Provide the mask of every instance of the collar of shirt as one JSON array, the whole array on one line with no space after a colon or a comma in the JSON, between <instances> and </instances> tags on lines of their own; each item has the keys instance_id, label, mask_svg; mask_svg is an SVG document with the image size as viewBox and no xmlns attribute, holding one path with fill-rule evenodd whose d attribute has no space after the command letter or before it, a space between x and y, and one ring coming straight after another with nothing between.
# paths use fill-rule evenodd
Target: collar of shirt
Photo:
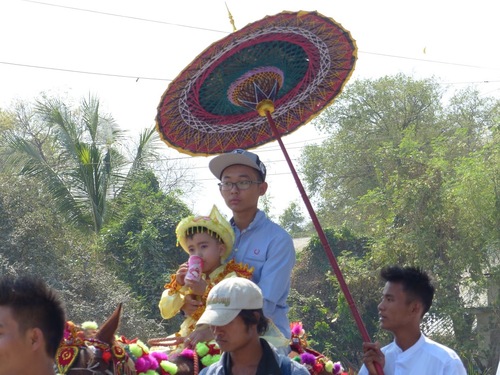
<instances>
[{"instance_id":1,"label":"collar of shirt","mask_svg":"<svg viewBox=\"0 0 500 375\"><path fill-rule=\"evenodd\" d=\"M263 355L259 363L256 375L281 375L281 371L276 359L275 353L266 340L261 338L260 340L263 351Z\"/></svg>"},{"instance_id":2,"label":"collar of shirt","mask_svg":"<svg viewBox=\"0 0 500 375\"><path fill-rule=\"evenodd\" d=\"M398 348L398 352L399 352L398 356L402 358L409 357L413 356L417 351L421 349L425 342L425 336L421 333L419 338L416 343L406 350L404 352L395 342L396 347Z\"/></svg>"},{"instance_id":3,"label":"collar of shirt","mask_svg":"<svg viewBox=\"0 0 500 375\"><path fill-rule=\"evenodd\" d=\"M281 371L273 350L267 342L267 341L261 338L260 340L261 346L263 350L263 354L259 362L257 370L256 375L280 375ZM232 364L231 357L229 353L223 353L223 364L224 374L228 375L232 375Z\"/></svg>"},{"instance_id":4,"label":"collar of shirt","mask_svg":"<svg viewBox=\"0 0 500 375\"><path fill-rule=\"evenodd\" d=\"M231 218L230 223L236 233L240 233L238 232L244 233L259 225L266 217L265 213L258 209L255 217L248 227L241 231L240 232L239 228L235 225L234 218Z\"/></svg>"}]
</instances>

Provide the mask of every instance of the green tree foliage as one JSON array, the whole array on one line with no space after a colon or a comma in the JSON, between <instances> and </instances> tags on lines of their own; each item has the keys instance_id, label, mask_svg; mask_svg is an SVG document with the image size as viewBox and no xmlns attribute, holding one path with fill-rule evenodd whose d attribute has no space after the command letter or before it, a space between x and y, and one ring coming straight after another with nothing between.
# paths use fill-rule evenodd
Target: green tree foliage
<instances>
[{"instance_id":1,"label":"green tree foliage","mask_svg":"<svg viewBox=\"0 0 500 375\"><path fill-rule=\"evenodd\" d=\"M300 253L292 276L292 290L289 298L291 307L289 315L291 321L297 320L302 321L305 329L308 334L308 341L311 346L333 359L342 361L344 365L355 368L359 367L359 353L361 346L361 337L353 321L351 313L340 290L336 278L332 276L333 270L318 235L314 235L305 249ZM376 313L376 305L369 299L373 294L374 282L360 283L354 276L353 271L362 273L367 272L361 266L363 257L369 250L369 241L365 238L359 238L345 227L338 231L326 228L325 233L326 237L336 259L344 273L347 284L358 283L360 288L357 294L353 296L363 317L369 317ZM352 260L358 264L350 263L346 268L340 263L342 259ZM374 329L372 319L366 319L371 325L371 333Z\"/></svg>"},{"instance_id":2,"label":"green tree foliage","mask_svg":"<svg viewBox=\"0 0 500 375\"><path fill-rule=\"evenodd\" d=\"M24 175L37 178L40 184L44 186L59 209L71 223L75 224L83 230L90 230L98 233L108 218L107 199L119 193L126 182L128 176L143 165L147 157L152 155L151 146L154 129L147 130L141 135L135 158L130 162L121 151L124 140L124 133L119 130L111 116L102 113L99 100L93 96L82 100L79 107L74 109L59 99L44 97L32 108L29 104L19 103L11 115L14 123L10 130L3 133L10 147L9 158L7 164Z\"/></svg>"},{"instance_id":3,"label":"green tree foliage","mask_svg":"<svg viewBox=\"0 0 500 375\"><path fill-rule=\"evenodd\" d=\"M299 205L295 202L291 202L288 207L284 210L283 214L279 216L279 224L293 237L298 237L302 235L304 231L304 217L300 209Z\"/></svg>"},{"instance_id":4,"label":"green tree foliage","mask_svg":"<svg viewBox=\"0 0 500 375\"><path fill-rule=\"evenodd\" d=\"M142 339L165 335L165 327L158 324L160 317L157 304L169 273L188 257L180 248L176 248L175 228L179 220L190 213L180 199L180 192L176 190L183 178L182 174L164 172L175 180L162 181L169 189L168 195L162 192L156 179L148 167L151 160L155 160L154 128L144 131L131 160L125 157L126 139L110 117L100 114L98 99L83 100L76 110L59 100L44 97L34 106L20 101L12 110L0 112L0 149L5 161L0 167L2 189L0 207L0 235L4 240L0 260L2 272L30 272L44 275L48 282L60 289L68 306L69 318L78 323L89 319L102 322L116 306L118 302L125 302L125 314L120 332L130 336L140 335ZM178 329L178 321L171 333Z\"/></svg>"},{"instance_id":5,"label":"green tree foliage","mask_svg":"<svg viewBox=\"0 0 500 375\"><path fill-rule=\"evenodd\" d=\"M319 215L323 223L335 227L346 225L362 235L372 238L372 251L366 255L366 266L375 273L382 266L396 264L421 266L433 275L437 284L437 291L432 313L452 319L454 334L449 345L472 355L477 346L473 339L473 314L469 311L470 301L477 301L480 293L484 292L485 274L495 272L491 254L500 252L499 197L499 135L500 103L492 98L480 97L477 91L468 89L455 94L445 101L441 87L431 79L418 81L406 76L399 75L375 80L359 81L348 87L334 105L327 109L319 124L319 128L331 135L322 145L307 146L302 157L302 171L310 191L314 193L320 208ZM354 295L363 291L353 290Z\"/></svg>"},{"instance_id":6,"label":"green tree foliage","mask_svg":"<svg viewBox=\"0 0 500 375\"><path fill-rule=\"evenodd\" d=\"M143 304L148 318L160 320L158 303L165 284L169 280L169 275L175 272L180 264L186 261L188 256L181 248L176 246L176 239L175 230L178 223L182 218L191 214L187 207L176 194L172 193L168 195L159 190L158 181L152 172L146 170L135 175L133 179L120 197L113 201L112 209L117 212L114 220L104 227L101 238L107 264L114 270L120 279L129 286ZM179 326L175 326L169 333L175 332Z\"/></svg>"},{"instance_id":7,"label":"green tree foliage","mask_svg":"<svg viewBox=\"0 0 500 375\"><path fill-rule=\"evenodd\" d=\"M327 108L318 125L320 130L332 135L321 145L307 146L301 158L301 167L309 191L320 198L321 213L328 223L343 225L346 219L348 225L353 227L362 225L360 218L351 214L350 209L356 203L357 199L378 186L382 182L390 183L388 174L399 166L398 161L391 158L390 151L396 148L406 134L416 140L427 134L431 137L440 132L432 125L440 108L440 94L437 84L431 81L414 81L410 78L401 76L373 81L358 81L348 87L335 104Z\"/></svg>"},{"instance_id":8,"label":"green tree foliage","mask_svg":"<svg viewBox=\"0 0 500 375\"><path fill-rule=\"evenodd\" d=\"M14 275L31 274L39 275L60 292L65 304L68 318L78 324L88 320L95 320L100 325L120 302L124 302L124 312L119 333L131 337L138 335L142 338L155 337L164 333L155 322L145 318L146 314L128 286L118 280L105 264L96 261L92 255L95 251L95 242L93 238L85 235L80 231L68 225L55 207L46 203L51 198L31 179L0 173L0 274L10 274Z\"/></svg>"},{"instance_id":9,"label":"green tree foliage","mask_svg":"<svg viewBox=\"0 0 500 375\"><path fill-rule=\"evenodd\" d=\"M261 197L259 201L259 208L264 212L265 212L268 217L272 220L273 220L273 216L271 212L273 207L272 203L272 199L268 192L267 194Z\"/></svg>"}]
</instances>

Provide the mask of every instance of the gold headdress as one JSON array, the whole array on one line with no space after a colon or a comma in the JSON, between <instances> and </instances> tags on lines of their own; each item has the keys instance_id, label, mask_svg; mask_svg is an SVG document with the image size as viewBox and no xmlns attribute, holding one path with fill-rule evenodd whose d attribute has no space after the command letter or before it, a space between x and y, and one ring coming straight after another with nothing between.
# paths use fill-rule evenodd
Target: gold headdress
<instances>
[{"instance_id":1,"label":"gold headdress","mask_svg":"<svg viewBox=\"0 0 500 375\"><path fill-rule=\"evenodd\" d=\"M220 213L214 204L209 216L190 216L185 218L180 221L176 229L177 242L185 251L189 253L186 242L187 235L198 233L198 227L206 228L210 234L215 234L217 238L221 240L225 244L226 250L222 257L223 262L228 257L232 249L235 239L234 232L230 224Z\"/></svg>"}]
</instances>

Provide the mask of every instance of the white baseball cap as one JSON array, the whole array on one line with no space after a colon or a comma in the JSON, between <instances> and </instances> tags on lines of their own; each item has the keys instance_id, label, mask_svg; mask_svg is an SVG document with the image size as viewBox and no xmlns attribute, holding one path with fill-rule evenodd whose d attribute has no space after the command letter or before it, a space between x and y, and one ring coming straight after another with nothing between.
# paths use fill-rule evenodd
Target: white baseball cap
<instances>
[{"instance_id":1,"label":"white baseball cap","mask_svg":"<svg viewBox=\"0 0 500 375\"><path fill-rule=\"evenodd\" d=\"M228 324L237 317L241 310L263 309L263 298L261 290L256 284L249 280L241 277L231 277L221 281L212 288L208 295L206 309L195 325L204 325L223 326Z\"/></svg>"},{"instance_id":2,"label":"white baseball cap","mask_svg":"<svg viewBox=\"0 0 500 375\"><path fill-rule=\"evenodd\" d=\"M260 161L259 156L251 152L241 149L236 149L229 153L219 155L211 160L209 163L209 168L216 178L221 179L223 171L228 167L232 165L245 165L257 170L259 173L263 181L265 181L266 175L266 168L263 162Z\"/></svg>"}]
</instances>

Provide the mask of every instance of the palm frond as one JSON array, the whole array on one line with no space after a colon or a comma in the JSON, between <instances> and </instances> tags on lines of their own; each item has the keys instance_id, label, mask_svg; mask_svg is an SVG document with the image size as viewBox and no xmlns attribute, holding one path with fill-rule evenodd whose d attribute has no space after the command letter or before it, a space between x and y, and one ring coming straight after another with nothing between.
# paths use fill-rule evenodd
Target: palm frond
<instances>
[{"instance_id":1,"label":"palm frond","mask_svg":"<svg viewBox=\"0 0 500 375\"><path fill-rule=\"evenodd\" d=\"M159 139L155 127L153 127L148 129L144 129L139 136L139 141L136 152L135 156L133 159L133 163L129 171L129 176L133 175L137 171L144 168L148 162L150 162L158 156L157 150L159 143Z\"/></svg>"},{"instance_id":2,"label":"palm frond","mask_svg":"<svg viewBox=\"0 0 500 375\"><path fill-rule=\"evenodd\" d=\"M84 212L81 200L76 199L69 187L57 172L48 164L43 156L38 149L24 139L17 137L11 137L9 140L9 146L16 151L12 153L13 157L9 162L20 167L19 172L20 174L31 177L36 177L53 198L60 211L64 213L68 221L73 224L85 226L89 225L89 217Z\"/></svg>"},{"instance_id":3,"label":"palm frond","mask_svg":"<svg viewBox=\"0 0 500 375\"><path fill-rule=\"evenodd\" d=\"M99 232L108 217L107 201L120 193L130 177L156 155L154 143L154 127L141 133L137 150L131 163L121 151L123 147L121 143L124 132L119 129L111 116L101 114L99 99L90 95L80 101L80 107L74 110L58 99L43 97L37 104L35 108L36 117L41 123L42 134L35 135L27 133L17 135L13 133L10 146L17 151L12 154L11 159L18 167L18 171L27 176L37 177L52 195L60 210L74 223L83 224L92 227L95 232Z\"/></svg>"}]
</instances>

